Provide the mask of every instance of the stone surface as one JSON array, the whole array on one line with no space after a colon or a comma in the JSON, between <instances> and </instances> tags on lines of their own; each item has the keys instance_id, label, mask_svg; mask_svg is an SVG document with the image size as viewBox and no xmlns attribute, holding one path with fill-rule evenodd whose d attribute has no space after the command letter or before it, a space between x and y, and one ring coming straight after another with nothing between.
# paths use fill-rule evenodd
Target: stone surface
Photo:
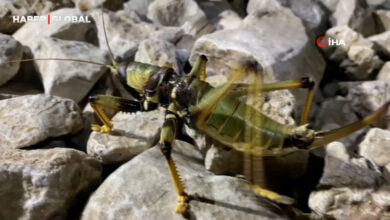
<instances>
[{"instance_id":1,"label":"stone surface","mask_svg":"<svg viewBox=\"0 0 390 220\"><path fill-rule=\"evenodd\" d=\"M165 158L157 147L145 152L123 165L108 177L92 196L85 208L81 220L116 219L185 219L173 211L176 205L176 196L166 164ZM195 198L190 201L190 219L257 219L261 218L278 219L289 219L285 212L275 204L260 198L256 198L245 186L243 181L232 177L224 176L216 176L206 171L203 166L200 154L190 145L176 141L173 155L181 177L186 187L187 193Z\"/></svg>"},{"instance_id":2,"label":"stone surface","mask_svg":"<svg viewBox=\"0 0 390 220\"><path fill-rule=\"evenodd\" d=\"M390 204L388 200L388 191L389 185L384 182L382 175L378 168L373 164L363 158L353 158L349 156L345 147L341 144L334 145L326 150L328 154L325 159L325 163L324 172L319 183L314 191L310 194L309 203L309 207L315 212L321 215L329 216L338 219L385 219L389 214L388 209Z\"/></svg>"},{"instance_id":3,"label":"stone surface","mask_svg":"<svg viewBox=\"0 0 390 220\"><path fill-rule=\"evenodd\" d=\"M135 12L141 19L146 20L147 18L148 8L151 3L156 0L132 0L124 3L124 10L130 12Z\"/></svg>"},{"instance_id":4,"label":"stone surface","mask_svg":"<svg viewBox=\"0 0 390 220\"><path fill-rule=\"evenodd\" d=\"M212 1L206 0L196 0L197 5L199 6L206 16L209 21L215 25L219 23L220 19L222 19L221 14L228 10L232 10L231 6L227 0L216 0ZM236 14L233 10L232 13Z\"/></svg>"},{"instance_id":5,"label":"stone surface","mask_svg":"<svg viewBox=\"0 0 390 220\"><path fill-rule=\"evenodd\" d=\"M11 81L0 87L0 94L4 95L8 95L16 97L18 96L27 95L33 95L43 93L43 88L37 86L30 83L17 81Z\"/></svg>"},{"instance_id":6,"label":"stone surface","mask_svg":"<svg viewBox=\"0 0 390 220\"><path fill-rule=\"evenodd\" d=\"M338 2L336 8L332 15L330 20L333 27L337 26L341 26L345 25L350 27L357 32L364 36L368 36L376 34L375 25L375 21L373 15L373 10L367 6L364 1L356 0L343 0Z\"/></svg>"},{"instance_id":7,"label":"stone surface","mask_svg":"<svg viewBox=\"0 0 390 220\"><path fill-rule=\"evenodd\" d=\"M59 60L55 60L51 61L37 61L36 63L41 76L44 89L46 94L54 95L72 99L76 102L80 102L87 94L93 86L104 73L107 69L106 67L94 64L89 64L77 62L70 62ZM36 58L50 58L75 59L91 61L103 64L109 63L107 53L92 45L84 42L59 40L54 38L41 38L40 40L35 42L30 47ZM83 50L83 54L79 52Z\"/></svg>"},{"instance_id":8,"label":"stone surface","mask_svg":"<svg viewBox=\"0 0 390 220\"><path fill-rule=\"evenodd\" d=\"M27 96L22 96L15 98L0 100L0 149L9 148L18 148L27 147L38 143L50 137L57 137L63 135L77 132L81 127L81 117L79 108L71 99L63 99L58 97L46 95L31 95Z\"/></svg>"},{"instance_id":9,"label":"stone surface","mask_svg":"<svg viewBox=\"0 0 390 220\"><path fill-rule=\"evenodd\" d=\"M171 65L175 72L179 72L179 68L176 57L176 53L174 44L164 40L160 40L159 38L150 38L152 39L147 39L141 42L139 46L138 50L135 55L135 61L146 63L159 66L163 66L167 64Z\"/></svg>"},{"instance_id":10,"label":"stone surface","mask_svg":"<svg viewBox=\"0 0 390 220\"><path fill-rule=\"evenodd\" d=\"M120 57L126 60L133 60L139 44L141 41L146 39L154 33L158 29L155 25L141 21L135 16L123 10L115 13L105 13L103 14L106 32L108 41L115 58L116 57ZM91 12L91 16L93 17L96 22L96 26L98 29L99 46L101 49L108 50L105 38L104 33L101 10L97 9Z\"/></svg>"},{"instance_id":11,"label":"stone surface","mask_svg":"<svg viewBox=\"0 0 390 220\"><path fill-rule=\"evenodd\" d=\"M378 26L379 32L379 33L381 32L390 31L390 11L388 10L384 10L379 9L381 10L376 10L375 13L377 19L377 23L379 27Z\"/></svg>"},{"instance_id":12,"label":"stone surface","mask_svg":"<svg viewBox=\"0 0 390 220\"><path fill-rule=\"evenodd\" d=\"M368 39L374 43L374 48L377 52L379 54L383 54L388 57L390 57L390 31L386 31L386 32L376 35L369 37Z\"/></svg>"},{"instance_id":13,"label":"stone surface","mask_svg":"<svg viewBox=\"0 0 390 220\"><path fill-rule=\"evenodd\" d=\"M7 82L9 80L14 76L15 76L19 68L20 64L19 62L6 63L6 62L16 60L18 60L22 58L23 50L22 45L17 41L10 36L9 35L5 35L0 33L0 86Z\"/></svg>"},{"instance_id":14,"label":"stone surface","mask_svg":"<svg viewBox=\"0 0 390 220\"><path fill-rule=\"evenodd\" d=\"M130 159L136 155L148 149L156 144L159 139L160 129L163 123L164 115L161 111L154 111L143 113L139 112L128 114L130 113L119 113L113 117L112 121L114 126L112 131L109 133L103 133L93 132L88 140L87 149L87 153L106 164L118 163L122 163Z\"/></svg>"},{"instance_id":15,"label":"stone surface","mask_svg":"<svg viewBox=\"0 0 390 220\"><path fill-rule=\"evenodd\" d=\"M216 23L216 28L217 30L230 29L236 29L242 26L243 24L243 19L235 12L231 10L227 10L222 12L219 14L220 20L219 18L217 25Z\"/></svg>"},{"instance_id":16,"label":"stone surface","mask_svg":"<svg viewBox=\"0 0 390 220\"><path fill-rule=\"evenodd\" d=\"M101 167L97 160L88 157L85 153L70 149L58 148L52 149L36 150L0 149L0 204L2 208L0 210L0 219L28 219L33 220L56 219L66 219L67 210L75 201L78 195L89 192L100 181Z\"/></svg>"},{"instance_id":17,"label":"stone surface","mask_svg":"<svg viewBox=\"0 0 390 220\"><path fill-rule=\"evenodd\" d=\"M378 80L390 80L390 62L385 62L385 64L383 65L376 78Z\"/></svg>"},{"instance_id":18,"label":"stone surface","mask_svg":"<svg viewBox=\"0 0 390 220\"><path fill-rule=\"evenodd\" d=\"M377 128L371 128L359 146L359 154L375 162L377 165L381 166L385 166L385 165L390 163L390 131L385 130Z\"/></svg>"},{"instance_id":19,"label":"stone surface","mask_svg":"<svg viewBox=\"0 0 390 220\"><path fill-rule=\"evenodd\" d=\"M96 8L100 9L103 4L103 7L108 9L112 11L116 11L124 8L123 3L125 2L122 0L72 0L76 6L76 7L82 11L88 11Z\"/></svg>"},{"instance_id":20,"label":"stone surface","mask_svg":"<svg viewBox=\"0 0 390 220\"><path fill-rule=\"evenodd\" d=\"M209 22L205 14L197 4L194 0L161 0L159 1L154 1L149 5L147 17L156 24L167 26L175 26L182 27L185 31L185 32L194 36L200 36L206 33L213 31L214 27Z\"/></svg>"},{"instance_id":21,"label":"stone surface","mask_svg":"<svg viewBox=\"0 0 390 220\"><path fill-rule=\"evenodd\" d=\"M13 34L13 36L16 40L20 41L23 45L31 47L33 45L43 37L51 37L60 39L65 40L71 40L87 42L98 46L97 32L96 27L90 15L88 18L91 23L83 23L63 21L57 21L53 20L53 17L56 16L62 17L63 19L67 16L86 16L77 9L71 8L64 8L56 11L51 12L50 14L52 18L49 26L46 22L29 22Z\"/></svg>"},{"instance_id":22,"label":"stone surface","mask_svg":"<svg viewBox=\"0 0 390 220\"><path fill-rule=\"evenodd\" d=\"M346 45L332 46L326 46L323 48L328 58L333 61L340 63L340 72L345 75L350 79L356 80L360 80L369 78L374 71L381 67L382 63L380 59L376 54L373 48L373 43L364 38L362 35L356 32L350 28L346 26L338 26L327 30L326 37L329 37L335 40L343 40Z\"/></svg>"}]
</instances>

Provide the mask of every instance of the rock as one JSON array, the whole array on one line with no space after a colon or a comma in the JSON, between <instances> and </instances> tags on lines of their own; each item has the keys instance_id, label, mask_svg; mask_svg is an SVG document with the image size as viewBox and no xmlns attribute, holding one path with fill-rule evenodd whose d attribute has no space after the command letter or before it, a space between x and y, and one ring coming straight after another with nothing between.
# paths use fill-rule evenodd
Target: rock
<instances>
[{"instance_id":1,"label":"rock","mask_svg":"<svg viewBox=\"0 0 390 220\"><path fill-rule=\"evenodd\" d=\"M370 77L373 72L377 69L381 67L382 62L373 49L373 43L363 38L363 36L346 26L340 26L329 29L326 33L326 37L329 37L335 40L343 40L346 45L332 46L327 46L323 48L329 59L339 63L341 68L342 74L345 74L349 79L358 80L366 79Z\"/></svg>"},{"instance_id":2,"label":"rock","mask_svg":"<svg viewBox=\"0 0 390 220\"><path fill-rule=\"evenodd\" d=\"M335 11L339 1L341 0L320 0L320 1L324 7L328 9L330 12L334 12Z\"/></svg>"},{"instance_id":3,"label":"rock","mask_svg":"<svg viewBox=\"0 0 390 220\"><path fill-rule=\"evenodd\" d=\"M14 76L15 76L19 68L20 64L19 62L6 63L6 62L11 61L18 60L22 58L23 50L22 45L17 41L10 36L9 35L5 35L0 33L0 71L1 75L0 80L0 86L7 82L9 80Z\"/></svg>"},{"instance_id":4,"label":"rock","mask_svg":"<svg viewBox=\"0 0 390 220\"><path fill-rule=\"evenodd\" d=\"M104 66L100 66L95 64L88 64L77 62L69 62L58 60L51 61L41 61L36 62L39 71L41 75L45 93L72 99L76 102L80 102L88 93L93 86L104 73L108 69ZM30 46L36 58L49 58L76 59L90 61L105 64L110 61L106 52L90 44L76 41L66 41L53 38L41 38L40 40L35 42L35 44Z\"/></svg>"},{"instance_id":5,"label":"rock","mask_svg":"<svg viewBox=\"0 0 390 220\"><path fill-rule=\"evenodd\" d=\"M135 12L143 21L147 20L147 16L148 10L149 5L156 0L132 0L124 3L124 10L130 12Z\"/></svg>"},{"instance_id":6,"label":"rock","mask_svg":"<svg viewBox=\"0 0 390 220\"><path fill-rule=\"evenodd\" d=\"M152 39L147 39L141 42L139 46L138 50L135 56L135 61L146 63L159 66L163 66L167 64L171 65L175 72L180 72L176 58L176 54L175 47L172 43L156 38L150 38Z\"/></svg>"},{"instance_id":7,"label":"rock","mask_svg":"<svg viewBox=\"0 0 390 220\"><path fill-rule=\"evenodd\" d=\"M385 166L385 165L390 163L390 131L385 130L377 128L371 128L359 146L360 151L359 154L373 161L378 165L381 166Z\"/></svg>"},{"instance_id":8,"label":"rock","mask_svg":"<svg viewBox=\"0 0 390 220\"><path fill-rule=\"evenodd\" d=\"M227 0L217 0L213 1L203 0L196 0L196 2L201 9L204 13L209 21L214 25L218 24L221 18L221 14L226 11L229 10L233 13L239 16L233 11L231 6Z\"/></svg>"},{"instance_id":9,"label":"rock","mask_svg":"<svg viewBox=\"0 0 390 220\"><path fill-rule=\"evenodd\" d=\"M184 34L184 30L182 28L178 27L162 27L162 28L155 32L151 38L153 39L164 40L169 42L173 44L175 44L182 38Z\"/></svg>"},{"instance_id":10,"label":"rock","mask_svg":"<svg viewBox=\"0 0 390 220\"><path fill-rule=\"evenodd\" d=\"M43 88L41 88L37 86L30 83L24 82L15 81L11 81L1 87L0 88L0 94L5 95L13 96L14 97L26 95L34 95L38 94L43 93Z\"/></svg>"},{"instance_id":11,"label":"rock","mask_svg":"<svg viewBox=\"0 0 390 220\"><path fill-rule=\"evenodd\" d=\"M375 21L373 15L374 14L372 9L368 7L365 1L355 0L343 0L338 2L336 8L332 15L330 20L333 27L346 25L347 26L366 37L371 35L376 34L375 25Z\"/></svg>"},{"instance_id":12,"label":"rock","mask_svg":"<svg viewBox=\"0 0 390 220\"><path fill-rule=\"evenodd\" d=\"M220 19L216 25L217 30L232 29L236 29L242 26L243 25L243 21L241 17L238 14L231 10L227 10L219 14Z\"/></svg>"},{"instance_id":13,"label":"rock","mask_svg":"<svg viewBox=\"0 0 390 220\"><path fill-rule=\"evenodd\" d=\"M77 201L76 197L91 191L94 186L100 181L101 167L97 161L89 157L84 153L75 150L62 148L53 148L55 149L33 150L0 149L0 203L2 207L0 210L0 215L1 219L29 219L33 220L50 219L66 219L67 209Z\"/></svg>"},{"instance_id":14,"label":"rock","mask_svg":"<svg viewBox=\"0 0 390 220\"><path fill-rule=\"evenodd\" d=\"M379 54L383 54L388 57L390 57L390 31L386 31L386 32L376 35L367 38L375 44L374 48L377 52Z\"/></svg>"},{"instance_id":15,"label":"rock","mask_svg":"<svg viewBox=\"0 0 390 220\"><path fill-rule=\"evenodd\" d=\"M382 67L378 74L376 78L378 80L389 80L390 82L390 62L386 62Z\"/></svg>"},{"instance_id":16,"label":"rock","mask_svg":"<svg viewBox=\"0 0 390 220\"><path fill-rule=\"evenodd\" d=\"M13 35L14 38L22 43L23 45L31 47L33 45L43 37L51 37L60 39L65 40L71 40L87 42L98 46L97 32L96 27L92 19L92 17L88 16L90 23L76 23L65 21L57 21L53 20L53 16L61 16L64 20L65 16L86 16L77 9L69 8L64 8L50 13L52 20L49 26L46 22L28 22Z\"/></svg>"},{"instance_id":17,"label":"rock","mask_svg":"<svg viewBox=\"0 0 390 220\"><path fill-rule=\"evenodd\" d=\"M173 26L182 27L185 31L187 33L197 37L202 35L208 33L212 32L214 28L209 22L204 12L200 8L194 0L161 0L159 1L154 1L149 5L147 17L156 24L167 26Z\"/></svg>"},{"instance_id":18,"label":"rock","mask_svg":"<svg viewBox=\"0 0 390 220\"><path fill-rule=\"evenodd\" d=\"M386 31L390 31L390 11L388 10L378 9L380 10L376 10L375 13L377 21L377 25L379 30L378 33L384 32Z\"/></svg>"},{"instance_id":19,"label":"rock","mask_svg":"<svg viewBox=\"0 0 390 220\"><path fill-rule=\"evenodd\" d=\"M141 41L146 39L154 34L157 29L155 25L148 23L140 21L131 14L126 14L126 11L121 10L115 13L105 13L103 14L106 31L107 35L107 39L111 48L114 57L120 57L124 60L133 60L139 44ZM96 25L98 29L99 47L103 49L108 50L104 34L102 19L102 15L101 10L97 9L92 11L91 15L94 19L96 21Z\"/></svg>"},{"instance_id":20,"label":"rock","mask_svg":"<svg viewBox=\"0 0 390 220\"><path fill-rule=\"evenodd\" d=\"M72 100L46 95L31 95L27 96L22 96L15 98L0 100L0 149L9 148L21 148L30 146L38 143L50 137L57 137L63 135L77 132L81 127L81 117L79 108Z\"/></svg>"},{"instance_id":21,"label":"rock","mask_svg":"<svg viewBox=\"0 0 390 220\"><path fill-rule=\"evenodd\" d=\"M328 154L325 159L325 163L324 172L319 183L314 191L310 194L309 203L309 207L315 212L323 216L329 216L336 219L385 219L389 214L389 203L387 198L389 185L384 183L382 175L376 166L363 158L352 158L346 155L346 149L342 150L332 150L328 150ZM344 145L334 145L335 148L344 148Z\"/></svg>"},{"instance_id":22,"label":"rock","mask_svg":"<svg viewBox=\"0 0 390 220\"><path fill-rule=\"evenodd\" d=\"M82 214L82 220L97 219L184 219L184 217L173 212L176 205L176 194L167 167L165 158L157 147L145 152L123 165L108 177L105 181L95 192L91 197ZM186 192L194 198L189 202L190 210L190 219L257 219L261 218L280 219L289 219L286 213L276 205L259 197L255 197L245 186L243 181L232 177L224 176L216 176L206 171L203 166L200 154L190 145L176 141L173 155L181 177L186 187Z\"/></svg>"},{"instance_id":23,"label":"rock","mask_svg":"<svg viewBox=\"0 0 390 220\"><path fill-rule=\"evenodd\" d=\"M27 13L25 8L19 8L19 9L15 7L14 6L11 0L4 0L0 2L0 33L8 34L12 34L13 33L24 24L22 23L14 23L11 15L16 16L21 16Z\"/></svg>"},{"instance_id":24,"label":"rock","mask_svg":"<svg viewBox=\"0 0 390 220\"><path fill-rule=\"evenodd\" d=\"M159 139L160 129L163 123L164 115L161 111L143 112L130 113L117 113L112 120L114 127L110 133L104 133L92 132L87 145L87 153L92 156L98 159L105 164L122 163L130 159L136 155L148 149L156 144Z\"/></svg>"},{"instance_id":25,"label":"rock","mask_svg":"<svg viewBox=\"0 0 390 220\"><path fill-rule=\"evenodd\" d=\"M99 10L101 7L102 4L103 6L103 7L108 9L112 11L115 11L123 9L123 0L72 0L76 6L76 7L82 11L87 11L98 8Z\"/></svg>"},{"instance_id":26,"label":"rock","mask_svg":"<svg viewBox=\"0 0 390 220\"><path fill-rule=\"evenodd\" d=\"M231 149L224 149L222 146L218 147L213 144L207 151L205 156L204 163L206 169L218 175L229 174L242 174L243 162L242 155L238 152Z\"/></svg>"}]
</instances>

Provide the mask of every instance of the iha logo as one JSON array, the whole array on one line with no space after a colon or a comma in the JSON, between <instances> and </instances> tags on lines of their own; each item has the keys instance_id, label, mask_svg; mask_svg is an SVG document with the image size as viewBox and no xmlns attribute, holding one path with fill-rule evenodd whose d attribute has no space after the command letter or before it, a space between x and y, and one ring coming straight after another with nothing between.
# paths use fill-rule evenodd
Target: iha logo
<instances>
[{"instance_id":1,"label":"iha logo","mask_svg":"<svg viewBox=\"0 0 390 220\"><path fill-rule=\"evenodd\" d=\"M345 46L345 42L342 40L333 39L329 37L327 39L325 36L321 36L317 38L316 42L317 46L322 48L326 46L341 46L341 45Z\"/></svg>"}]
</instances>

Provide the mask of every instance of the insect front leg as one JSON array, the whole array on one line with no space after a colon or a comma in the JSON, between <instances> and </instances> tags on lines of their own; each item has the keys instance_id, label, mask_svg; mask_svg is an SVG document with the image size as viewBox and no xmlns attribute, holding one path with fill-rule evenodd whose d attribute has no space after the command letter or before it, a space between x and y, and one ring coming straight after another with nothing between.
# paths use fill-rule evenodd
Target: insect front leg
<instances>
[{"instance_id":1,"label":"insect front leg","mask_svg":"<svg viewBox=\"0 0 390 220\"><path fill-rule=\"evenodd\" d=\"M91 129L95 131L106 133L111 131L113 126L112 122L106 114L101 107L104 107L120 111L127 112L145 111L144 105L148 106L148 110L153 110L157 108L157 104L153 103L145 103L144 101L140 101L127 99L120 97L105 95L98 95L89 97L89 102L94 111L99 118L103 122L103 126L95 124L91 125Z\"/></svg>"},{"instance_id":2,"label":"insect front leg","mask_svg":"<svg viewBox=\"0 0 390 220\"><path fill-rule=\"evenodd\" d=\"M177 193L177 205L175 209L175 212L183 214L187 213L188 206L187 201L188 203L188 197L185 192L185 188L180 177L176 168L175 162L171 156L172 145L174 142L178 133L179 120L181 120L175 112L175 106L172 102L169 106L165 116L165 120L161 131L159 144L162 152L166 159L167 163L172 179L175 189Z\"/></svg>"}]
</instances>

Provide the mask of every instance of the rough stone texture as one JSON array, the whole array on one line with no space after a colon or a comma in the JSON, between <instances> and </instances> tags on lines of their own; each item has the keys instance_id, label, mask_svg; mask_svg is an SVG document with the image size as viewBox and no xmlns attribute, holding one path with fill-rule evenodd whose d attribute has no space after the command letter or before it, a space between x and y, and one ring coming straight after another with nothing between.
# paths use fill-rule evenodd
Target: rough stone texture
<instances>
[{"instance_id":1,"label":"rough stone texture","mask_svg":"<svg viewBox=\"0 0 390 220\"><path fill-rule=\"evenodd\" d=\"M374 14L372 9L368 7L365 1L357 0L342 0L338 2L335 10L330 19L332 26L341 26L346 25L350 27L357 32L358 32L364 36L368 36L372 35L376 33L375 26L375 21L373 15Z\"/></svg>"},{"instance_id":2,"label":"rough stone texture","mask_svg":"<svg viewBox=\"0 0 390 220\"><path fill-rule=\"evenodd\" d=\"M179 72L179 67L176 58L176 53L174 44L164 40L160 40L159 38L153 38L151 39L147 39L141 42L138 49L137 53L135 55L135 61L146 63L159 66L163 66L167 64L172 65L173 69L177 72Z\"/></svg>"},{"instance_id":3,"label":"rough stone texture","mask_svg":"<svg viewBox=\"0 0 390 220\"><path fill-rule=\"evenodd\" d=\"M99 8L100 10L101 6L102 4L103 6L103 7L108 9L112 11L116 11L122 9L123 9L123 0L72 0L76 6L76 7L82 11L88 11L92 9Z\"/></svg>"},{"instance_id":4,"label":"rough stone texture","mask_svg":"<svg viewBox=\"0 0 390 220\"><path fill-rule=\"evenodd\" d=\"M216 0L212 1L206 0L196 0L197 5L199 6L206 16L209 21L215 25L219 23L220 19L222 19L221 14L228 10L229 10L235 14L237 14L235 12L231 11L233 9L227 0Z\"/></svg>"},{"instance_id":5,"label":"rough stone texture","mask_svg":"<svg viewBox=\"0 0 390 220\"><path fill-rule=\"evenodd\" d=\"M82 220L117 219L184 219L183 216L173 213L176 205L176 196L166 164L165 159L157 147L145 152L123 165L107 178L91 197L82 214ZM254 196L245 186L243 182L236 178L225 176L215 176L204 169L200 154L190 145L177 141L174 148L173 156L188 194L195 197L190 202L190 219L267 219L289 219L282 209L266 200Z\"/></svg>"},{"instance_id":6,"label":"rough stone texture","mask_svg":"<svg viewBox=\"0 0 390 220\"><path fill-rule=\"evenodd\" d=\"M316 189L310 194L309 203L309 207L315 212L321 215L326 215L338 219L386 219L386 216L389 216L389 208L390 202L388 198L389 190L389 185L385 183L379 170L375 165L363 158L351 158L346 151L345 147L341 144L331 144L327 149L328 154L325 159L325 166L323 175Z\"/></svg>"},{"instance_id":7,"label":"rough stone texture","mask_svg":"<svg viewBox=\"0 0 390 220\"><path fill-rule=\"evenodd\" d=\"M377 21L378 29L379 29L379 33L381 32L390 31L390 11L388 10L376 10L375 13Z\"/></svg>"},{"instance_id":8,"label":"rough stone texture","mask_svg":"<svg viewBox=\"0 0 390 220\"><path fill-rule=\"evenodd\" d=\"M89 157L84 153L76 150L61 148L53 148L55 149L35 150L0 149L0 204L2 208L0 210L0 219L26 219L33 220L66 219L67 208L75 202L76 197L81 193L85 193L91 190L100 181L101 167L98 161Z\"/></svg>"},{"instance_id":9,"label":"rough stone texture","mask_svg":"<svg viewBox=\"0 0 390 220\"><path fill-rule=\"evenodd\" d=\"M161 0L159 1L154 1L149 5L147 17L152 21L157 24L165 26L175 26L182 27L185 31L185 32L194 36L200 36L206 33L212 32L214 28L212 24L210 24L205 14L197 4L194 0Z\"/></svg>"},{"instance_id":10,"label":"rough stone texture","mask_svg":"<svg viewBox=\"0 0 390 220\"><path fill-rule=\"evenodd\" d=\"M19 68L20 64L19 62L6 63L6 62L20 59L22 58L23 50L22 45L17 41L10 36L9 35L5 35L0 33L0 86L7 82L9 80L14 76L15 76Z\"/></svg>"},{"instance_id":11,"label":"rough stone texture","mask_svg":"<svg viewBox=\"0 0 390 220\"><path fill-rule=\"evenodd\" d=\"M378 74L376 78L378 80L386 80L390 81L390 62L386 62L382 67Z\"/></svg>"},{"instance_id":12,"label":"rough stone texture","mask_svg":"<svg viewBox=\"0 0 390 220\"><path fill-rule=\"evenodd\" d=\"M381 67L382 63L380 59L376 54L373 48L373 43L367 40L360 34L356 32L350 28L346 26L338 26L327 30L326 37L329 37L335 40L343 40L346 45L332 46L326 46L323 48L329 59L334 61L340 63L340 68L341 72L351 79L357 79L359 80L366 79L377 69Z\"/></svg>"},{"instance_id":13,"label":"rough stone texture","mask_svg":"<svg viewBox=\"0 0 390 220\"><path fill-rule=\"evenodd\" d=\"M390 131L385 130L377 128L371 128L359 146L360 151L359 154L373 161L378 165L381 166L385 166L385 165L390 163Z\"/></svg>"},{"instance_id":14,"label":"rough stone texture","mask_svg":"<svg viewBox=\"0 0 390 220\"><path fill-rule=\"evenodd\" d=\"M390 31L386 31L386 32L376 35L369 37L368 40L372 41L375 45L374 44L374 48L380 55L380 53L385 55L388 57L390 57Z\"/></svg>"},{"instance_id":15,"label":"rough stone texture","mask_svg":"<svg viewBox=\"0 0 390 220\"><path fill-rule=\"evenodd\" d=\"M133 0L126 2L124 5L124 10L130 12L135 12L141 19L146 20L147 18L148 8L151 3L156 0Z\"/></svg>"},{"instance_id":16,"label":"rough stone texture","mask_svg":"<svg viewBox=\"0 0 390 220\"><path fill-rule=\"evenodd\" d=\"M326 9L327 8L330 12L334 12L338 4L338 2L341 0L320 0L320 1Z\"/></svg>"},{"instance_id":17,"label":"rough stone texture","mask_svg":"<svg viewBox=\"0 0 390 220\"><path fill-rule=\"evenodd\" d=\"M164 115L161 111L153 111L144 113L138 112L129 114L127 113L117 113L112 120L114 127L110 133L103 133L93 132L90 137L87 146L87 153L92 156L97 158L105 164L114 163L120 163L128 160L151 147L158 142L161 127L163 123Z\"/></svg>"},{"instance_id":18,"label":"rough stone texture","mask_svg":"<svg viewBox=\"0 0 390 220\"><path fill-rule=\"evenodd\" d=\"M68 8L64 8L50 13L52 18L49 26L46 22L29 22L13 34L13 36L16 40L20 41L23 45L31 47L33 45L43 37L52 37L64 40L71 40L87 42L98 46L97 32L96 27L93 20L91 16L88 16L90 23L74 23L66 21L57 21L53 20L53 16L61 16L64 20L65 16L85 16L78 9Z\"/></svg>"},{"instance_id":19,"label":"rough stone texture","mask_svg":"<svg viewBox=\"0 0 390 220\"><path fill-rule=\"evenodd\" d=\"M77 62L70 62L58 60L54 60L52 61L37 61L36 64L41 75L42 81L46 94L54 95L72 99L76 102L80 102L87 94L93 86L107 69L107 67L94 64L89 64ZM90 44L76 41L66 41L53 38L42 38L38 41L36 41L30 47L36 58L52 58L73 59L88 60L104 64L109 62L108 56L106 52Z\"/></svg>"},{"instance_id":20,"label":"rough stone texture","mask_svg":"<svg viewBox=\"0 0 390 220\"><path fill-rule=\"evenodd\" d=\"M231 10L227 10L219 14L220 19L216 25L216 29L218 30L231 29L236 29L242 26L243 24L243 19L235 12Z\"/></svg>"},{"instance_id":21,"label":"rough stone texture","mask_svg":"<svg viewBox=\"0 0 390 220\"><path fill-rule=\"evenodd\" d=\"M115 13L105 13L103 14L106 32L107 34L107 39L114 55L114 57L120 56L125 60L130 60L134 59L135 52L137 51L138 46L141 41L146 39L154 33L158 29L155 25L148 23L140 21L134 14L130 14L123 10ZM107 50L107 46L104 34L102 19L102 15L101 10L97 9L91 12L91 16L93 17L96 22L96 25L98 29L99 47L103 49Z\"/></svg>"},{"instance_id":22,"label":"rough stone texture","mask_svg":"<svg viewBox=\"0 0 390 220\"><path fill-rule=\"evenodd\" d=\"M15 98L0 100L0 149L9 148L18 148L27 147L38 143L50 137L54 137L77 132L81 127L81 117L79 108L71 99L63 99L58 97L46 95L30 95L28 96L22 96Z\"/></svg>"}]
</instances>

